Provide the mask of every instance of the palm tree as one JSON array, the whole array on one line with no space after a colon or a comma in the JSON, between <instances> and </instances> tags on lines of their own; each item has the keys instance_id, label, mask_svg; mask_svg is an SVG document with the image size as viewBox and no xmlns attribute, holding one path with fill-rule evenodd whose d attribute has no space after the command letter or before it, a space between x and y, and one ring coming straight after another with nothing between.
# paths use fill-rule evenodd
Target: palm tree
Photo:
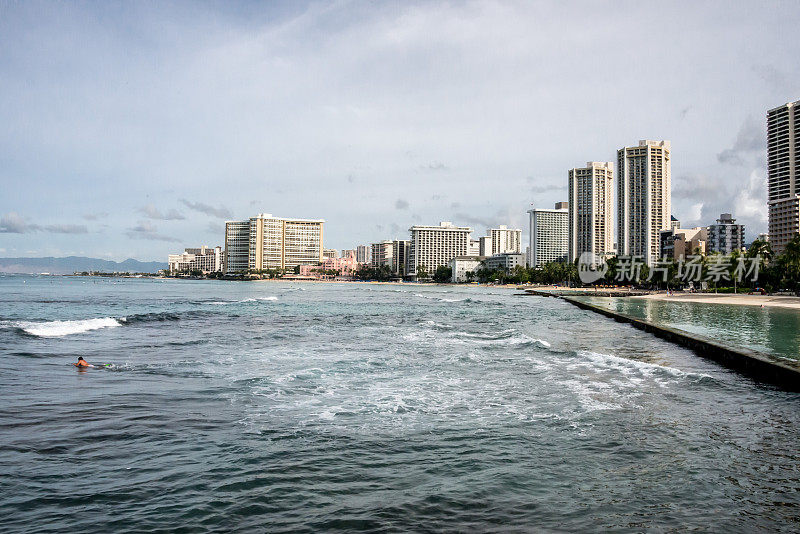
<instances>
[{"instance_id":1,"label":"palm tree","mask_svg":"<svg viewBox=\"0 0 800 534\"><path fill-rule=\"evenodd\" d=\"M796 291L800 290L800 233L794 236L787 244L783 252L777 259L778 268L783 278L782 283L786 288Z\"/></svg>"}]
</instances>

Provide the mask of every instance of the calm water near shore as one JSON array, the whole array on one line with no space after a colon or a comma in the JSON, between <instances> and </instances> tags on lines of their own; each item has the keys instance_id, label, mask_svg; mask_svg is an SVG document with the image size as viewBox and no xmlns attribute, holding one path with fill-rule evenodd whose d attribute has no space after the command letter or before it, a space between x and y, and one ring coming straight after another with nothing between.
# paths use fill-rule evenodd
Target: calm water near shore
<instances>
[{"instance_id":1,"label":"calm water near shore","mask_svg":"<svg viewBox=\"0 0 800 534\"><path fill-rule=\"evenodd\" d=\"M278 531L525 531L541 529L578 531L797 531L800 527L800 395L761 385L658 338L553 298L513 296L514 290L406 285L263 283L55 277L0 276L0 354L9 364L0 379L0 528L3 532ZM732 317L750 332L765 330L764 347L793 347L792 322L769 309L768 320ZM685 320L690 327L718 317L694 304ZM109 367L81 371L69 365L80 355ZM649 313L673 314L654 306Z\"/></svg>"},{"instance_id":2,"label":"calm water near shore","mask_svg":"<svg viewBox=\"0 0 800 534\"><path fill-rule=\"evenodd\" d=\"M638 318L708 337L732 346L741 346L795 360L800 359L800 311L786 308L718 304L720 303L705 303L662 301L649 299L581 297L591 303Z\"/></svg>"}]
</instances>

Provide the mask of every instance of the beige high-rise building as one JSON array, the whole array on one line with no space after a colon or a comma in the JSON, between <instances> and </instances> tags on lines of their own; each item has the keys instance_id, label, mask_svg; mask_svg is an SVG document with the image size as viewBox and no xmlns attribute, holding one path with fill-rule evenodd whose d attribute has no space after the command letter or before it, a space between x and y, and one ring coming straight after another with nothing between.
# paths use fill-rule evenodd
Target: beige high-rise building
<instances>
[{"instance_id":1,"label":"beige high-rise building","mask_svg":"<svg viewBox=\"0 0 800 534\"><path fill-rule=\"evenodd\" d=\"M393 242L390 240L386 240L381 242L371 244L371 267L392 266L393 250Z\"/></svg>"},{"instance_id":2,"label":"beige high-rise building","mask_svg":"<svg viewBox=\"0 0 800 534\"><path fill-rule=\"evenodd\" d=\"M507 253L520 253L521 243L521 229L509 229L504 225L500 225L499 228L493 228L488 230L488 237L491 237L491 255Z\"/></svg>"},{"instance_id":3,"label":"beige high-rise building","mask_svg":"<svg viewBox=\"0 0 800 534\"><path fill-rule=\"evenodd\" d=\"M671 229L671 165L670 141L641 140L637 146L618 149L617 212L617 234L619 255L640 256L650 266L660 255L660 231Z\"/></svg>"},{"instance_id":4,"label":"beige high-rise building","mask_svg":"<svg viewBox=\"0 0 800 534\"><path fill-rule=\"evenodd\" d=\"M320 263L323 258L323 219L299 219L274 217L270 214L262 214L245 221L226 221L226 272L230 273L248 270L277 269L291 269L297 266ZM247 260L245 264L245 249Z\"/></svg>"},{"instance_id":5,"label":"beige high-rise building","mask_svg":"<svg viewBox=\"0 0 800 534\"><path fill-rule=\"evenodd\" d=\"M773 251L776 255L783 252L787 243L800 231L800 111L800 100L777 107L767 112L768 185L769 242Z\"/></svg>"},{"instance_id":6,"label":"beige high-rise building","mask_svg":"<svg viewBox=\"0 0 800 534\"><path fill-rule=\"evenodd\" d=\"M613 162L588 162L585 168L574 168L568 171L569 207L569 255L570 261L576 260L585 252L594 254L601 259L613 253L613 212L612 202Z\"/></svg>"},{"instance_id":7,"label":"beige high-rise building","mask_svg":"<svg viewBox=\"0 0 800 534\"><path fill-rule=\"evenodd\" d=\"M471 228L454 226L451 222L441 222L439 226L429 226L415 225L410 228L411 237L408 255L408 275L415 276L422 265L427 271L428 275L432 276L437 267L448 264L455 257L467 255L470 243Z\"/></svg>"}]
</instances>

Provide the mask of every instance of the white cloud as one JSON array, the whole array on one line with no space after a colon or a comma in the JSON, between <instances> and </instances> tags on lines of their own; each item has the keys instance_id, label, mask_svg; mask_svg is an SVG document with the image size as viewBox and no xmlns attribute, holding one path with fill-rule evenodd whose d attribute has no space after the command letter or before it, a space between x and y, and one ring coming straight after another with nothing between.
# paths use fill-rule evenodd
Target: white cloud
<instances>
[{"instance_id":1,"label":"white cloud","mask_svg":"<svg viewBox=\"0 0 800 534\"><path fill-rule=\"evenodd\" d=\"M0 108L0 179L16 206L0 205L0 213L75 210L74 217L110 212L108 240L85 240L83 247L162 256L172 247L167 240L138 241L142 235L169 237L139 226L137 208L160 205L159 218L177 220L164 206L181 201L196 217L245 218L259 211L299 217L324 217L326 245L343 249L383 237L375 227L447 219L452 205L478 219L525 224L525 207L562 200L567 169L591 160L613 161L616 149L646 137L673 141L673 174L707 182L682 194L678 178L673 188L676 211L690 213L700 202L704 218L722 206L763 229L763 211L758 211L758 186L750 181L758 156L747 148L762 130L764 111L787 100L786 87L800 87L798 69L762 68L766 56L776 65L791 65L800 52L800 41L788 39L800 21L798 10L788 10L777 20L759 5L731 4L720 21L716 5L688 3L652 5L472 2L450 3L325 3L226 7L137 4L122 9L112 4L12 4L0 21L0 97L16 105ZM187 225L182 236L198 242L206 240L206 224ZM386 209L401 198L415 211L390 210L399 220L386 220ZM28 236L42 249L53 238L42 232ZM740 144L737 136L748 117L757 117ZM137 241L110 241L121 233ZM737 192L717 199L720 190ZM447 201L431 202L433 194Z\"/></svg>"}]
</instances>

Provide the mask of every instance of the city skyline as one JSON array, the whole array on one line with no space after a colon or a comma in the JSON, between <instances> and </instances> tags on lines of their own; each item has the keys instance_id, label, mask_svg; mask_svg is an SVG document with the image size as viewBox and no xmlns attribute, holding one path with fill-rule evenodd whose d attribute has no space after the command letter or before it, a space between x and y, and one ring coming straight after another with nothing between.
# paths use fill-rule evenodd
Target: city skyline
<instances>
[{"instance_id":1,"label":"city skyline","mask_svg":"<svg viewBox=\"0 0 800 534\"><path fill-rule=\"evenodd\" d=\"M798 99L800 73L792 62L800 47L790 36L800 17L794 9L777 21L758 6L728 6L722 24L714 15L722 4L618 7L613 4L587 4L577 19L573 9L553 4L534 6L494 3L443 5L298 4L206 6L64 5L27 3L2 6L0 21L0 94L15 105L0 108L4 194L0 200L0 256L84 256L157 259L192 244L222 245L225 221L264 211L327 219L324 247L340 249L407 236L407 228L446 220L481 231L503 224L523 230L522 241L528 242L526 218L531 203L546 208L567 196L564 172L583 160L613 161L616 149L637 139L669 139L672 143L672 213L687 227L712 224L719 214L731 212L753 237L767 230L766 111ZM612 36L601 41L575 37L602 27ZM646 50L662 50L659 62L636 61ZM586 71L596 72L589 86L584 78ZM681 27L682 40L674 40L675 27ZM563 35L566 20L575 31Z\"/></svg>"}]
</instances>

